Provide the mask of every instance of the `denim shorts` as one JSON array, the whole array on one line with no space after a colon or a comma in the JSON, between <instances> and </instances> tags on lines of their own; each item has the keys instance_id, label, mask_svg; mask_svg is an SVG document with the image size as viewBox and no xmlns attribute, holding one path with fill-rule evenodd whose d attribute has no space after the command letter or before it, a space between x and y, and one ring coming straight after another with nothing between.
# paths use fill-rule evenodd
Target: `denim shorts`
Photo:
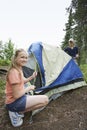
<instances>
[{"instance_id":1,"label":"denim shorts","mask_svg":"<svg viewBox=\"0 0 87 130\"><path fill-rule=\"evenodd\" d=\"M21 97L12 103L8 104L6 104L6 108L11 111L14 112L21 112L25 110L26 104L26 95L25 95Z\"/></svg>"}]
</instances>

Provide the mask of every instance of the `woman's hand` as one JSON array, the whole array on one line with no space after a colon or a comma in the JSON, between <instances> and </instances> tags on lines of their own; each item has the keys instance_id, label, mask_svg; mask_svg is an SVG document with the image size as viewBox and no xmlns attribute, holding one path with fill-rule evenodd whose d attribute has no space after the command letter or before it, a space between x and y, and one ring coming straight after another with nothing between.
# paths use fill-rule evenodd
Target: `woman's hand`
<instances>
[{"instance_id":1,"label":"woman's hand","mask_svg":"<svg viewBox=\"0 0 87 130\"><path fill-rule=\"evenodd\" d=\"M76 54L76 58L79 58L79 56L80 55Z\"/></svg>"},{"instance_id":2,"label":"woman's hand","mask_svg":"<svg viewBox=\"0 0 87 130\"><path fill-rule=\"evenodd\" d=\"M35 72L37 71L33 72L32 76L34 79L37 75L37 72Z\"/></svg>"},{"instance_id":3,"label":"woman's hand","mask_svg":"<svg viewBox=\"0 0 87 130\"><path fill-rule=\"evenodd\" d=\"M37 71L33 72L32 76L30 76L27 78L24 77L24 83L26 83L30 81L36 77L37 76L37 72L35 72Z\"/></svg>"},{"instance_id":4,"label":"woman's hand","mask_svg":"<svg viewBox=\"0 0 87 130\"><path fill-rule=\"evenodd\" d=\"M25 93L29 93L28 92L35 89L35 87L36 86L32 85L26 88L25 89Z\"/></svg>"},{"instance_id":5,"label":"woman's hand","mask_svg":"<svg viewBox=\"0 0 87 130\"><path fill-rule=\"evenodd\" d=\"M36 88L34 87L36 86L32 85L28 87L31 89L29 90L34 90Z\"/></svg>"}]
</instances>

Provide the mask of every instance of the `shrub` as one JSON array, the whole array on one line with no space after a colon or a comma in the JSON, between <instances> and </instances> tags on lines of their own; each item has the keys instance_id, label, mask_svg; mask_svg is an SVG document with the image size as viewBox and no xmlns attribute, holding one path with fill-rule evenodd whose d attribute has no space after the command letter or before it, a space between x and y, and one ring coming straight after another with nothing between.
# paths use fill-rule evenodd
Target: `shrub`
<instances>
[{"instance_id":1,"label":"shrub","mask_svg":"<svg viewBox=\"0 0 87 130\"><path fill-rule=\"evenodd\" d=\"M11 61L9 60L0 59L0 66L6 66L10 65Z\"/></svg>"}]
</instances>

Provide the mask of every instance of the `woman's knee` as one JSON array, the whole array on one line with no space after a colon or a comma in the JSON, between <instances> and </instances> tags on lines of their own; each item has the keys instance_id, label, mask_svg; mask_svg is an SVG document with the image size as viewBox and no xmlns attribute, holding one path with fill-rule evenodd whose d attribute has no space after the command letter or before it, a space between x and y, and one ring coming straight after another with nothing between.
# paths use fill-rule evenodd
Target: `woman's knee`
<instances>
[{"instance_id":1,"label":"woman's knee","mask_svg":"<svg viewBox=\"0 0 87 130\"><path fill-rule=\"evenodd\" d=\"M44 105L47 105L49 102L48 96L44 95Z\"/></svg>"}]
</instances>

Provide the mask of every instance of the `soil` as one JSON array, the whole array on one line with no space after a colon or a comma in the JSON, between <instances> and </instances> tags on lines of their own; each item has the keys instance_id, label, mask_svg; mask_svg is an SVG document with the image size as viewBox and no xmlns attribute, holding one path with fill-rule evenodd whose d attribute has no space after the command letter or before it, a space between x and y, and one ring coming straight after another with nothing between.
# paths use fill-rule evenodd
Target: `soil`
<instances>
[{"instance_id":1,"label":"soil","mask_svg":"<svg viewBox=\"0 0 87 130\"><path fill-rule=\"evenodd\" d=\"M87 130L87 87L85 86L86 87L81 87L81 88L70 91L64 94L60 97L55 100L51 101L45 109L33 116L33 122L31 125L29 122L30 117L30 113L28 112L25 114L24 121L23 125L21 127L15 128L11 125L7 110L6 109L4 104L5 94L1 95L0 100L0 130L34 130Z\"/></svg>"}]
</instances>

